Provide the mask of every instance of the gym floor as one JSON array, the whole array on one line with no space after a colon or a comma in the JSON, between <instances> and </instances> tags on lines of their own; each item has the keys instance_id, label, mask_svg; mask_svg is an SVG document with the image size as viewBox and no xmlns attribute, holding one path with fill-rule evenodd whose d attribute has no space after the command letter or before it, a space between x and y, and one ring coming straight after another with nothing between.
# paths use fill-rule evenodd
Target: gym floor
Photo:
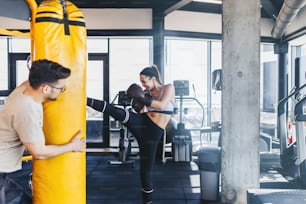
<instances>
[{"instance_id":1,"label":"gym floor","mask_svg":"<svg viewBox=\"0 0 306 204\"><path fill-rule=\"evenodd\" d=\"M139 160L137 155L131 158L134 164L114 165L109 165L109 161L117 161L116 155L112 154L95 154L89 153L87 156L87 188L86 192L87 204L109 204L141 204L140 182L139 173ZM201 200L200 178L200 174L197 163L197 159L195 156L192 162L175 162L169 160L164 164L160 161L156 162L155 170L153 175L155 188L154 195L154 204L199 204L201 203L216 204L220 202L216 201L205 201ZM293 188L293 186L278 174L268 170L262 173L261 187L266 188ZM23 162L23 169L11 175L23 186L30 191L27 184L31 170L32 161Z\"/></svg>"}]
</instances>

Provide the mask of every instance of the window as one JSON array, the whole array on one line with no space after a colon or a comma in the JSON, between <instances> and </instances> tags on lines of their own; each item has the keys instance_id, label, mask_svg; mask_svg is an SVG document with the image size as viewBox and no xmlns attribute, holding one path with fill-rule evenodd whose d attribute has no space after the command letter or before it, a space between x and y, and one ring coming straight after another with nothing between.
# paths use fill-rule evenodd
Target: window
<instances>
[{"instance_id":1,"label":"window","mask_svg":"<svg viewBox=\"0 0 306 204\"><path fill-rule=\"evenodd\" d=\"M0 66L0 90L7 90L8 88L8 60L7 62L8 56L7 39L6 37L1 37L0 40L0 59L1 57Z\"/></svg>"},{"instance_id":2,"label":"window","mask_svg":"<svg viewBox=\"0 0 306 204\"><path fill-rule=\"evenodd\" d=\"M165 72L165 83L173 83L174 80L189 80L189 96L182 97L182 101L179 96L176 101L178 108L178 114L174 117L177 122L184 123L186 128L200 128L205 121L205 117L203 108L206 107L207 91L207 42L203 40L186 39L182 39L166 38L166 64L164 74ZM197 104L197 100L199 101L201 105ZM204 104L203 107L200 106Z\"/></svg>"},{"instance_id":3,"label":"window","mask_svg":"<svg viewBox=\"0 0 306 204\"><path fill-rule=\"evenodd\" d=\"M278 100L278 56L274 52L273 44L267 44L261 43L261 51L260 55L261 61L261 77L260 106L261 111L260 115L260 119L261 131L266 133L274 137L277 120L276 115L276 111Z\"/></svg>"},{"instance_id":4,"label":"window","mask_svg":"<svg viewBox=\"0 0 306 204\"><path fill-rule=\"evenodd\" d=\"M110 38L110 50L109 54L110 58L109 73L109 90L110 102L114 101L114 103L118 103L116 96L120 91L125 91L131 83L136 83L140 84L139 78L139 74L142 69L152 64L151 58L152 50L152 42L151 38ZM119 137L119 132L117 131L120 126L118 122L111 118L110 125L111 130L110 133L110 147L118 147ZM137 146L136 139L132 144L133 147Z\"/></svg>"},{"instance_id":5,"label":"window","mask_svg":"<svg viewBox=\"0 0 306 204\"><path fill-rule=\"evenodd\" d=\"M218 91L211 89L211 107L210 111L208 108L208 112L210 112L211 116L211 121L221 121L221 96L222 90L220 91ZM222 42L220 41L212 41L211 44L211 74L214 70L221 69L222 69Z\"/></svg>"},{"instance_id":6,"label":"window","mask_svg":"<svg viewBox=\"0 0 306 204\"><path fill-rule=\"evenodd\" d=\"M110 78L109 82L110 92L110 101L115 98L116 94L122 90L126 90L130 84L135 83L140 84L139 78L139 74L141 70L145 67L150 66L152 63L150 59L151 42L151 38L140 38L135 39L131 38L110 38Z\"/></svg>"}]
</instances>

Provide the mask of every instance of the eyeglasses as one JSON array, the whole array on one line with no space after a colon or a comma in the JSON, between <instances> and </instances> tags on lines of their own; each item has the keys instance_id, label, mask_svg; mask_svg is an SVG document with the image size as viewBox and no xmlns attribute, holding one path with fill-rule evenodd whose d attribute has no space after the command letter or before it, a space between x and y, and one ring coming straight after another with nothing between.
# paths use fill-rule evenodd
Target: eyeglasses
<instances>
[{"instance_id":1,"label":"eyeglasses","mask_svg":"<svg viewBox=\"0 0 306 204\"><path fill-rule=\"evenodd\" d=\"M66 90L66 86L60 87L56 87L50 84L48 84L50 87L55 89L60 90L61 93L65 91Z\"/></svg>"}]
</instances>

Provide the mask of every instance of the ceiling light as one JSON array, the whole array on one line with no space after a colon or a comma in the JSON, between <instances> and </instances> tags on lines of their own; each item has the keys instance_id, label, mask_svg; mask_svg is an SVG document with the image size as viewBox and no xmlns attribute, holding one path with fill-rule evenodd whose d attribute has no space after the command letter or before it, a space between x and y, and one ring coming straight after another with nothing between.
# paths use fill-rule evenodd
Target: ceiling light
<instances>
[{"instance_id":1,"label":"ceiling light","mask_svg":"<svg viewBox=\"0 0 306 204\"><path fill-rule=\"evenodd\" d=\"M222 4L222 0L193 0L193 1L205 3L219 4Z\"/></svg>"}]
</instances>

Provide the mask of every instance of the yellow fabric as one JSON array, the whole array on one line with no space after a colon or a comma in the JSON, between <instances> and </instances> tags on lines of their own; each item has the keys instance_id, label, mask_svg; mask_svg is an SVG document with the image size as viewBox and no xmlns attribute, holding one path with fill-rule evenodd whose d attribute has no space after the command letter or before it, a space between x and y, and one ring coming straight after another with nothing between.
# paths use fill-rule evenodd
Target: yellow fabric
<instances>
[{"instance_id":1,"label":"yellow fabric","mask_svg":"<svg viewBox=\"0 0 306 204\"><path fill-rule=\"evenodd\" d=\"M31 11L32 11L31 13L31 17L30 28L31 47L31 54L34 55L35 55L34 46L34 36L33 38L34 32L34 25L35 21L33 19L35 19L36 11L38 6L36 2L36 0L25 0L26 2L29 6Z\"/></svg>"},{"instance_id":2,"label":"yellow fabric","mask_svg":"<svg viewBox=\"0 0 306 204\"><path fill-rule=\"evenodd\" d=\"M22 159L22 161L28 161L33 159L32 156L23 156Z\"/></svg>"},{"instance_id":3,"label":"yellow fabric","mask_svg":"<svg viewBox=\"0 0 306 204\"><path fill-rule=\"evenodd\" d=\"M30 33L26 32L28 33L21 32L16 30L9 30L2 28L0 28L0 33L1 35L5 35L19 37L24 37L28 38L30 37Z\"/></svg>"},{"instance_id":4,"label":"yellow fabric","mask_svg":"<svg viewBox=\"0 0 306 204\"><path fill-rule=\"evenodd\" d=\"M86 68L87 55L86 46L86 32L85 23L82 12L76 6L70 2L66 0L66 9L68 17L69 31L65 33L64 24L64 14L62 6L59 0L43 1L37 8L31 6L34 18L32 18L31 31L33 39L32 60L47 59L55 61L72 70L72 74L67 80L67 90L59 96L58 100L54 102L46 102L44 105L44 131L47 144L61 144L69 142L74 134L80 129L82 130L82 137L85 137L86 129ZM69 152L53 158L45 160L33 160L33 203L36 204L82 204L86 203L86 153L81 153Z\"/></svg>"}]
</instances>

